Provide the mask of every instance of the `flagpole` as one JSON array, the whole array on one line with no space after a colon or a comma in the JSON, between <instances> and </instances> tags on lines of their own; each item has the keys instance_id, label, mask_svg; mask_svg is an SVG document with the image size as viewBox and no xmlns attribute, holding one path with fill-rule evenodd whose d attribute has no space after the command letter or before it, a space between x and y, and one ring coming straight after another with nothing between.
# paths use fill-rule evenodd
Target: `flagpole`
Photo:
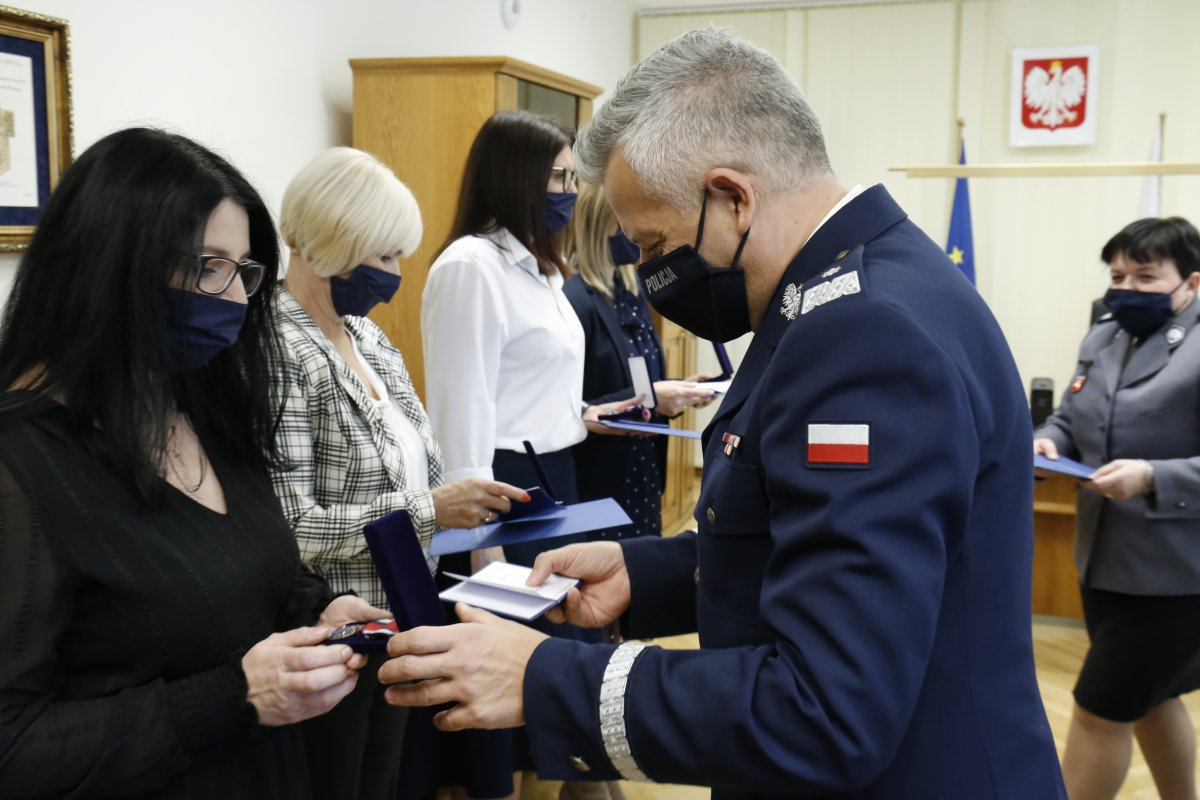
<instances>
[{"instance_id":1,"label":"flagpole","mask_svg":"<svg viewBox=\"0 0 1200 800\"><path fill-rule=\"evenodd\" d=\"M1167 113L1163 110L1159 115L1159 163L1165 161L1165 126ZM1162 203L1162 181L1160 178L1155 188L1157 195L1156 202L1161 215Z\"/></svg>"}]
</instances>

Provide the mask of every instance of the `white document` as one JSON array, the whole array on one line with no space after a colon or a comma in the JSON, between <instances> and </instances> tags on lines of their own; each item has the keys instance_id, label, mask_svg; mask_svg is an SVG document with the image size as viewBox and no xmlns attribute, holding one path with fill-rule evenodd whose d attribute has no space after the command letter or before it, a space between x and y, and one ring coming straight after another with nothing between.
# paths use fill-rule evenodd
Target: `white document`
<instances>
[{"instance_id":1,"label":"white document","mask_svg":"<svg viewBox=\"0 0 1200 800\"><path fill-rule=\"evenodd\" d=\"M654 408L656 404L656 398L652 383L650 379L644 356L633 356L628 358L629 366L633 383L633 388L635 395L642 395L641 405L646 408Z\"/></svg>"},{"instance_id":2,"label":"white document","mask_svg":"<svg viewBox=\"0 0 1200 800\"><path fill-rule=\"evenodd\" d=\"M541 586L528 586L525 581L532 572L531 568L504 562L492 562L471 577L448 573L442 573L461 582L439 593L440 599L451 602L462 602L503 615L525 620L534 619L563 600L569 588L578 584L578 579L552 574Z\"/></svg>"},{"instance_id":3,"label":"white document","mask_svg":"<svg viewBox=\"0 0 1200 800\"><path fill-rule=\"evenodd\" d=\"M710 381L698 382L698 386L712 390L715 394L722 395L727 393L732 382L732 379L721 381Z\"/></svg>"}]
</instances>

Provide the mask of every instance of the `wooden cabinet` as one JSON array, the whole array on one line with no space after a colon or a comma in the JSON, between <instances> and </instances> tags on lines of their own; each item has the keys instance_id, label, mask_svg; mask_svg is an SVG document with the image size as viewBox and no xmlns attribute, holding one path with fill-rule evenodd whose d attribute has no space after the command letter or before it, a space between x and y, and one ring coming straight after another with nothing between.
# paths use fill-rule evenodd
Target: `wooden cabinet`
<instances>
[{"instance_id":1,"label":"wooden cabinet","mask_svg":"<svg viewBox=\"0 0 1200 800\"><path fill-rule=\"evenodd\" d=\"M1075 532L1077 480L1066 476L1052 475L1036 481L1034 488L1034 553L1032 598L1034 613L1075 618L1083 618L1078 573L1075 566L1073 552Z\"/></svg>"},{"instance_id":2,"label":"wooden cabinet","mask_svg":"<svg viewBox=\"0 0 1200 800\"><path fill-rule=\"evenodd\" d=\"M468 151L482 124L497 111L520 108L549 116L576 127L590 119L593 99L602 91L599 87L507 57L456 58L351 59L353 74L353 145L382 159L413 192L421 207L425 233L418 251L401 263L403 285L393 302L377 307L370 316L401 351L419 394L424 398L423 361L420 333L420 304L429 269L450 231Z\"/></svg>"}]
</instances>

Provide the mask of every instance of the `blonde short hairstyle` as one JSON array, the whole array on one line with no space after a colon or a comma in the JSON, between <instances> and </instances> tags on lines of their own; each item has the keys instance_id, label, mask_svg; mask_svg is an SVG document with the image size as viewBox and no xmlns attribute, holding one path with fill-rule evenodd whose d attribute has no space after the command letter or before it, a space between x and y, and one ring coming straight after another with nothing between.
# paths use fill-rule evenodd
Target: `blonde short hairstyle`
<instances>
[{"instance_id":1,"label":"blonde short hairstyle","mask_svg":"<svg viewBox=\"0 0 1200 800\"><path fill-rule=\"evenodd\" d=\"M349 272L367 259L399 252L403 256L411 255L419 245L423 229L419 207L410 190L397 178L390 168L368 153L350 147L335 147L318 154L291 180L283 196L280 231L287 246L313 265L314 272L321 277L329 277Z\"/></svg>"},{"instance_id":2,"label":"blonde short hairstyle","mask_svg":"<svg viewBox=\"0 0 1200 800\"><path fill-rule=\"evenodd\" d=\"M573 235L576 266L583 280L590 286L610 299L613 295L613 267L617 268L627 289L634 294L638 294L638 283L635 264L613 265L608 239L610 230L617 221L601 186L584 184L579 190L573 216Z\"/></svg>"}]
</instances>

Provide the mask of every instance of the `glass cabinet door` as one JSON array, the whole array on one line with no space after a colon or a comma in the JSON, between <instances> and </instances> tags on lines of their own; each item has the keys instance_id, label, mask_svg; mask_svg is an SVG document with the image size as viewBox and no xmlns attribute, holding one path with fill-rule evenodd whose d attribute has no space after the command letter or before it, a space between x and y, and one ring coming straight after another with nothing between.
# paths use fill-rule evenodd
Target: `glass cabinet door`
<instances>
[{"instance_id":1,"label":"glass cabinet door","mask_svg":"<svg viewBox=\"0 0 1200 800\"><path fill-rule=\"evenodd\" d=\"M573 129L577 125L578 113L578 99L575 95L524 80L517 79L517 108L554 119Z\"/></svg>"}]
</instances>

